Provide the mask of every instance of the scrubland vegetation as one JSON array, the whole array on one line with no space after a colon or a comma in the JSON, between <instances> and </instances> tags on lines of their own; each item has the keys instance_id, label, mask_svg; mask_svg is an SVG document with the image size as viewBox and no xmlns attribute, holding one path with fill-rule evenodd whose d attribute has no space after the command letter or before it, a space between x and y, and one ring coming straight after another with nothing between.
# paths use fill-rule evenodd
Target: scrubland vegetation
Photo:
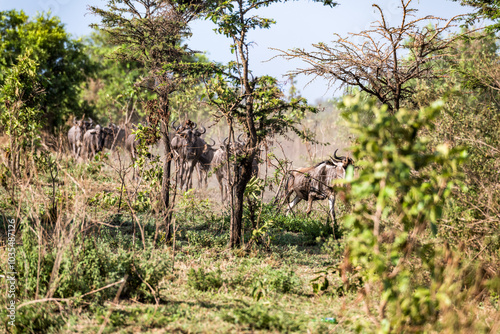
<instances>
[{"instance_id":1,"label":"scrubland vegetation","mask_svg":"<svg viewBox=\"0 0 500 334\"><path fill-rule=\"evenodd\" d=\"M58 78L71 85L71 98L56 106L48 93L58 85L50 76L55 65L44 57L47 44L64 48L53 39L66 39L56 18L31 20L17 12L2 13L0 116L1 145L0 176L0 251L2 275L15 269L15 297L2 290L2 305L16 301L14 325L5 306L0 313L2 330L15 333L291 333L496 333L500 331L500 106L497 96L500 86L496 24L478 32L465 28L459 33L415 25L399 31L400 42L378 51L401 56L359 63L352 56L350 69L379 68L360 78L358 86L339 74L339 61L326 58L308 71L342 81L349 89L341 100L326 103L327 108L306 105L294 88L286 96L271 78L255 79L237 72L235 63L219 68L203 57L176 52L180 40L168 41L158 51L163 57L146 59L119 43L101 31L85 42L71 40L73 59L89 65L84 77L72 77L70 65ZM168 147L170 120L189 118L201 123L216 123L207 134L220 137L243 132L246 144L241 152L227 155L232 174L230 200L221 203L218 184L212 179L208 187L180 191ZM356 162L347 168L345 176L329 185L336 194L336 224L330 220L326 201L316 201L311 216L306 216L304 203L287 216L280 195L290 170L325 160L338 146ZM86 162L71 155L66 140L72 113L80 119L84 113L102 124L109 122L142 123L135 132L144 139L134 163L122 149L102 152ZM228 19L245 4L253 11L259 8L252 2L227 3L192 9L173 1L178 11L211 18L226 36L233 37L240 67L248 63L248 45L242 30L269 27L270 21L252 19L243 27ZM258 178L245 171L256 155L261 161ZM343 43L335 49L343 67L350 62ZM45 41L25 50L38 31L44 31ZM315 55L295 51L282 56L310 60ZM15 247L8 244L11 222L15 223ZM495 6L473 13L491 18ZM379 30L397 34L399 30L381 26ZM15 265L7 261L15 248ZM121 55L112 62L104 56ZM141 177L132 177L136 166ZM284 137L296 138L291 145Z\"/></svg>"}]
</instances>

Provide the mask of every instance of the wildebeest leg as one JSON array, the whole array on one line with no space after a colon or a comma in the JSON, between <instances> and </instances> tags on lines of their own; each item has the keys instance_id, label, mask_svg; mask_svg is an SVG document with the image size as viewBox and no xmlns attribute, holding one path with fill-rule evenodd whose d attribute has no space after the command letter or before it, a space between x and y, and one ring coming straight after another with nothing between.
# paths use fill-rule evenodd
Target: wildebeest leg
<instances>
[{"instance_id":1,"label":"wildebeest leg","mask_svg":"<svg viewBox=\"0 0 500 334\"><path fill-rule=\"evenodd\" d=\"M221 201L224 202L224 192L225 188L224 187L223 180L222 176L218 173L216 173L216 177L219 184L221 195Z\"/></svg>"},{"instance_id":2,"label":"wildebeest leg","mask_svg":"<svg viewBox=\"0 0 500 334\"><path fill-rule=\"evenodd\" d=\"M185 182L186 186L185 190L188 191L191 187L192 189L192 175L196 162L190 161L188 161L187 164L187 169L186 178Z\"/></svg>"},{"instance_id":3,"label":"wildebeest leg","mask_svg":"<svg viewBox=\"0 0 500 334\"><path fill-rule=\"evenodd\" d=\"M203 188L206 189L208 188L208 170L204 169L202 169L202 178Z\"/></svg>"},{"instance_id":4,"label":"wildebeest leg","mask_svg":"<svg viewBox=\"0 0 500 334\"><path fill-rule=\"evenodd\" d=\"M130 157L132 165L133 175L132 180L135 180L136 176L135 158L135 153L134 155L133 148L132 151L130 153Z\"/></svg>"},{"instance_id":5,"label":"wildebeest leg","mask_svg":"<svg viewBox=\"0 0 500 334\"><path fill-rule=\"evenodd\" d=\"M306 212L307 215L309 215L312 209L313 199L313 198L312 194L309 194L308 199L308 204Z\"/></svg>"},{"instance_id":6,"label":"wildebeest leg","mask_svg":"<svg viewBox=\"0 0 500 334\"><path fill-rule=\"evenodd\" d=\"M75 145L75 149L74 151L75 155L75 159L78 159L79 155L80 157L81 147L81 143L76 143Z\"/></svg>"},{"instance_id":7,"label":"wildebeest leg","mask_svg":"<svg viewBox=\"0 0 500 334\"><path fill-rule=\"evenodd\" d=\"M175 157L174 164L175 162L175 167L176 185L175 183L176 187L180 182L182 188L181 168L180 161L178 157Z\"/></svg>"},{"instance_id":8,"label":"wildebeest leg","mask_svg":"<svg viewBox=\"0 0 500 334\"><path fill-rule=\"evenodd\" d=\"M187 163L183 160L181 160L180 163L180 189L182 190L184 186L184 185L187 181Z\"/></svg>"},{"instance_id":9,"label":"wildebeest leg","mask_svg":"<svg viewBox=\"0 0 500 334\"><path fill-rule=\"evenodd\" d=\"M294 200L293 199L292 203L289 203L287 212L286 213L287 216L290 212L292 212L293 207L298 203L301 201L301 197L300 199L299 196L296 196Z\"/></svg>"},{"instance_id":10,"label":"wildebeest leg","mask_svg":"<svg viewBox=\"0 0 500 334\"><path fill-rule=\"evenodd\" d=\"M201 189L203 186L202 169L202 165L200 164L198 164L196 168L197 168L198 180L198 187Z\"/></svg>"},{"instance_id":11,"label":"wildebeest leg","mask_svg":"<svg viewBox=\"0 0 500 334\"><path fill-rule=\"evenodd\" d=\"M193 173L195 168L198 163L197 161L192 161L191 164L189 174L189 189L193 188Z\"/></svg>"},{"instance_id":12,"label":"wildebeest leg","mask_svg":"<svg viewBox=\"0 0 500 334\"><path fill-rule=\"evenodd\" d=\"M335 239L335 227L337 223L336 218L334 207L335 203L336 197L335 195L329 197L329 202L330 214L332 221L332 225L333 235Z\"/></svg>"}]
</instances>

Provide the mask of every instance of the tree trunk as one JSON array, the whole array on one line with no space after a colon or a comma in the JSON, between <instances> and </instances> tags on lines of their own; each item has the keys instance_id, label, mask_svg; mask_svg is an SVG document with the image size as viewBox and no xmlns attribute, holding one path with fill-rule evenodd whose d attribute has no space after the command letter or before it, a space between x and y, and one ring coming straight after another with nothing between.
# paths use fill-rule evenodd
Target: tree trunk
<instances>
[{"instance_id":1,"label":"tree trunk","mask_svg":"<svg viewBox=\"0 0 500 334\"><path fill-rule=\"evenodd\" d=\"M171 149L170 140L168 132L168 124L170 116L169 107L167 98L161 99L162 117L160 127L161 134L164 147L164 160L161 192L161 196L163 203L163 208L164 212L163 216L165 229L165 240L169 242L172 237L172 228L171 223L172 213L170 209L170 196L169 191L171 186L170 182L171 172Z\"/></svg>"},{"instance_id":2,"label":"tree trunk","mask_svg":"<svg viewBox=\"0 0 500 334\"><path fill-rule=\"evenodd\" d=\"M230 227L230 244L231 248L235 248L241 246L242 240L243 215L244 193L246 186L251 178L251 167L253 159L253 154L243 159L239 165L240 166L235 167L233 173L235 180L234 186L232 190L234 199L231 212ZM241 169L241 173L237 173L240 171Z\"/></svg>"},{"instance_id":3,"label":"tree trunk","mask_svg":"<svg viewBox=\"0 0 500 334\"><path fill-rule=\"evenodd\" d=\"M171 164L171 154L169 138L166 126L162 123L162 138L165 149L164 150L165 155L164 159L162 182L161 195L163 203L164 214L165 238L168 242L172 237L172 233L171 220L172 214L170 208L170 196L169 192L170 188Z\"/></svg>"}]
</instances>

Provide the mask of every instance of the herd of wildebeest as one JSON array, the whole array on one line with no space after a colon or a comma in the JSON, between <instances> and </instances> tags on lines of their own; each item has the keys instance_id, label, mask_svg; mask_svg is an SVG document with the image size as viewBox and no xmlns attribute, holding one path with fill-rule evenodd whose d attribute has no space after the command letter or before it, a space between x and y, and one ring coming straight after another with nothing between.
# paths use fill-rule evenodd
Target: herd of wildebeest
<instances>
[{"instance_id":1,"label":"herd of wildebeest","mask_svg":"<svg viewBox=\"0 0 500 334\"><path fill-rule=\"evenodd\" d=\"M211 171L216 177L220 187L222 203L226 200L229 192L229 186L227 180L227 163L229 155L239 155L245 147L240 134L235 141L228 143L227 137L217 149L214 139L210 145L201 137L207 132L203 126L198 127L196 123L187 120L181 124L177 125L172 121L171 127L173 131L170 135L171 145L177 175L181 189L191 189L193 172L197 168L199 187L207 187L207 179ZM292 208L302 200L308 201L307 214L311 212L313 201L329 199L330 217L335 221L334 207L336 194L332 181L345 178L347 167L355 163L349 156L337 156L337 149L333 155L311 167L300 168L288 171L279 189L283 189L280 204L288 203L287 213L291 212ZM133 133L127 135L125 129L112 123L105 127L93 123L92 118L86 121L82 118L81 120L75 119L71 128L68 133L68 139L71 152L75 159L92 160L96 154L104 149L113 150L118 147L124 148L130 156L132 162L136 160L139 141ZM252 163L252 172L257 176L259 168L258 157ZM290 195L295 194L293 201L289 203Z\"/></svg>"}]
</instances>

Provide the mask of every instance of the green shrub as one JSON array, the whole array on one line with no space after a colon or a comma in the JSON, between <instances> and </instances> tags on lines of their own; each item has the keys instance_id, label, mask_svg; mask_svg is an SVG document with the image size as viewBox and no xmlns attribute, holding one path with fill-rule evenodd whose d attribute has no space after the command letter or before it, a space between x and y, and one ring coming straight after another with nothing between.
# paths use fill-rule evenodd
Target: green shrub
<instances>
[{"instance_id":1,"label":"green shrub","mask_svg":"<svg viewBox=\"0 0 500 334\"><path fill-rule=\"evenodd\" d=\"M224 247L228 243L228 239L227 234L221 235L214 235L214 232L208 231L187 231L186 234L187 239L190 245L199 247L210 248L215 246L218 247Z\"/></svg>"},{"instance_id":2,"label":"green shrub","mask_svg":"<svg viewBox=\"0 0 500 334\"><path fill-rule=\"evenodd\" d=\"M38 289L39 295L45 295L47 291L50 277L55 260L55 250L51 249L50 250L45 247L39 248L38 239L31 229L23 227L21 238L22 240L22 246L18 248L19 252L17 256L17 267L16 267L19 277L18 281L19 289L18 289L20 298L33 299L37 288L37 278L39 275ZM39 263L39 253L42 255Z\"/></svg>"},{"instance_id":3,"label":"green shrub","mask_svg":"<svg viewBox=\"0 0 500 334\"><path fill-rule=\"evenodd\" d=\"M43 305L39 304L29 305L17 310L16 313L15 325L11 326L6 323L8 318L3 307L0 313L4 322L6 333L59 333L61 328L65 325L65 320L59 312L59 308L51 304L44 303Z\"/></svg>"},{"instance_id":4,"label":"green shrub","mask_svg":"<svg viewBox=\"0 0 500 334\"><path fill-rule=\"evenodd\" d=\"M283 269L275 270L270 267L265 267L263 271L260 271L254 274L252 278L252 287L251 296L257 301L273 292L282 294L291 293L297 293L302 285L301 279L290 269Z\"/></svg>"},{"instance_id":5,"label":"green shrub","mask_svg":"<svg viewBox=\"0 0 500 334\"><path fill-rule=\"evenodd\" d=\"M137 249L133 252L122 245L112 247L106 239L92 237L88 237L83 240L78 240L64 258L61 268L61 280L56 294L64 298L83 294L120 280L127 275L127 281L121 295L123 299L132 298L142 302L155 302L155 297L158 297L158 285L162 278L170 271L171 265L170 260L161 254L159 250L155 250L150 246L145 249ZM101 303L115 297L119 284L111 288L103 290L85 298Z\"/></svg>"},{"instance_id":6,"label":"green shrub","mask_svg":"<svg viewBox=\"0 0 500 334\"><path fill-rule=\"evenodd\" d=\"M304 329L304 320L299 316L289 313L272 309L271 307L265 306L259 303L243 308L238 308L223 315L223 319L228 322L247 326L252 329L263 330L274 330L286 332L300 331Z\"/></svg>"},{"instance_id":7,"label":"green shrub","mask_svg":"<svg viewBox=\"0 0 500 334\"><path fill-rule=\"evenodd\" d=\"M118 244L113 237L105 238L99 238L95 236L89 236L77 235L63 254L57 275L58 279L54 297L59 298L70 298L77 297L121 280L127 275L128 279L120 298L132 298L144 302L154 302L158 294L158 286L163 277L170 271L171 265L170 259L164 256L161 251L153 248L149 243L145 249L136 247L132 252L129 243L123 239ZM19 248L21 253L17 267L19 275L19 295L21 300L30 300L34 298L37 287L37 277L39 277L38 288L38 295L42 296L47 293L49 282L54 265L58 247L52 247L48 244L38 245L38 239L30 229L24 229L22 233L23 245ZM102 290L84 297L86 302L101 303L114 298L118 289L118 284L110 288ZM38 262L40 254L40 267Z\"/></svg>"},{"instance_id":8,"label":"green shrub","mask_svg":"<svg viewBox=\"0 0 500 334\"><path fill-rule=\"evenodd\" d=\"M468 156L463 148L438 143L434 146L424 134L433 132L433 122L439 114L443 103L436 103L429 107L418 111L398 110L390 114L386 106L376 107L374 102L363 103L357 97L344 99L346 113L351 129L357 137L357 145L352 147L355 160L361 168L355 177L353 170L348 170L346 180L351 183L350 197L353 204L352 214L345 219L346 225L351 231L347 239L350 265L361 268L359 274L364 284L362 288L367 300L374 301L379 320L373 322L369 317L359 320L359 331L387 333L425 331L461 330L474 332L477 328L472 317L455 316L471 314L467 301L484 288L485 279L477 278L473 284L467 284L468 270L459 251L453 250L444 240L436 239L445 202L460 179L459 166ZM371 124L361 126L359 122L360 116L369 111L376 115ZM392 230L393 236L388 240L383 240L381 234L383 226ZM369 286L378 288L370 291Z\"/></svg>"},{"instance_id":9,"label":"green shrub","mask_svg":"<svg viewBox=\"0 0 500 334\"><path fill-rule=\"evenodd\" d=\"M273 270L268 273L268 282L270 289L279 293L288 293L293 292L298 290L301 285L301 281L299 277L295 273L295 272L290 269L282 269L284 270L278 269L280 270Z\"/></svg>"},{"instance_id":10,"label":"green shrub","mask_svg":"<svg viewBox=\"0 0 500 334\"><path fill-rule=\"evenodd\" d=\"M203 291L216 291L220 289L226 281L222 277L222 272L220 268L215 271L211 271L207 272L202 268L200 268L196 271L195 269L191 268L188 273L188 286L189 286L196 290Z\"/></svg>"},{"instance_id":11,"label":"green shrub","mask_svg":"<svg viewBox=\"0 0 500 334\"><path fill-rule=\"evenodd\" d=\"M339 261L343 259L345 248L345 240L338 240L331 236L322 244L321 248L324 253L328 254L330 258L336 261Z\"/></svg>"},{"instance_id":12,"label":"green shrub","mask_svg":"<svg viewBox=\"0 0 500 334\"><path fill-rule=\"evenodd\" d=\"M266 232L267 233L274 236L278 236L282 235L282 230L294 233L302 234L309 241L315 242L317 238L325 238L332 234L332 230L331 225L327 222L326 218L322 219L310 217L297 213L294 215L287 216L282 213L277 213L273 205L265 205L263 210L262 221L267 222L262 226L268 225Z\"/></svg>"}]
</instances>

